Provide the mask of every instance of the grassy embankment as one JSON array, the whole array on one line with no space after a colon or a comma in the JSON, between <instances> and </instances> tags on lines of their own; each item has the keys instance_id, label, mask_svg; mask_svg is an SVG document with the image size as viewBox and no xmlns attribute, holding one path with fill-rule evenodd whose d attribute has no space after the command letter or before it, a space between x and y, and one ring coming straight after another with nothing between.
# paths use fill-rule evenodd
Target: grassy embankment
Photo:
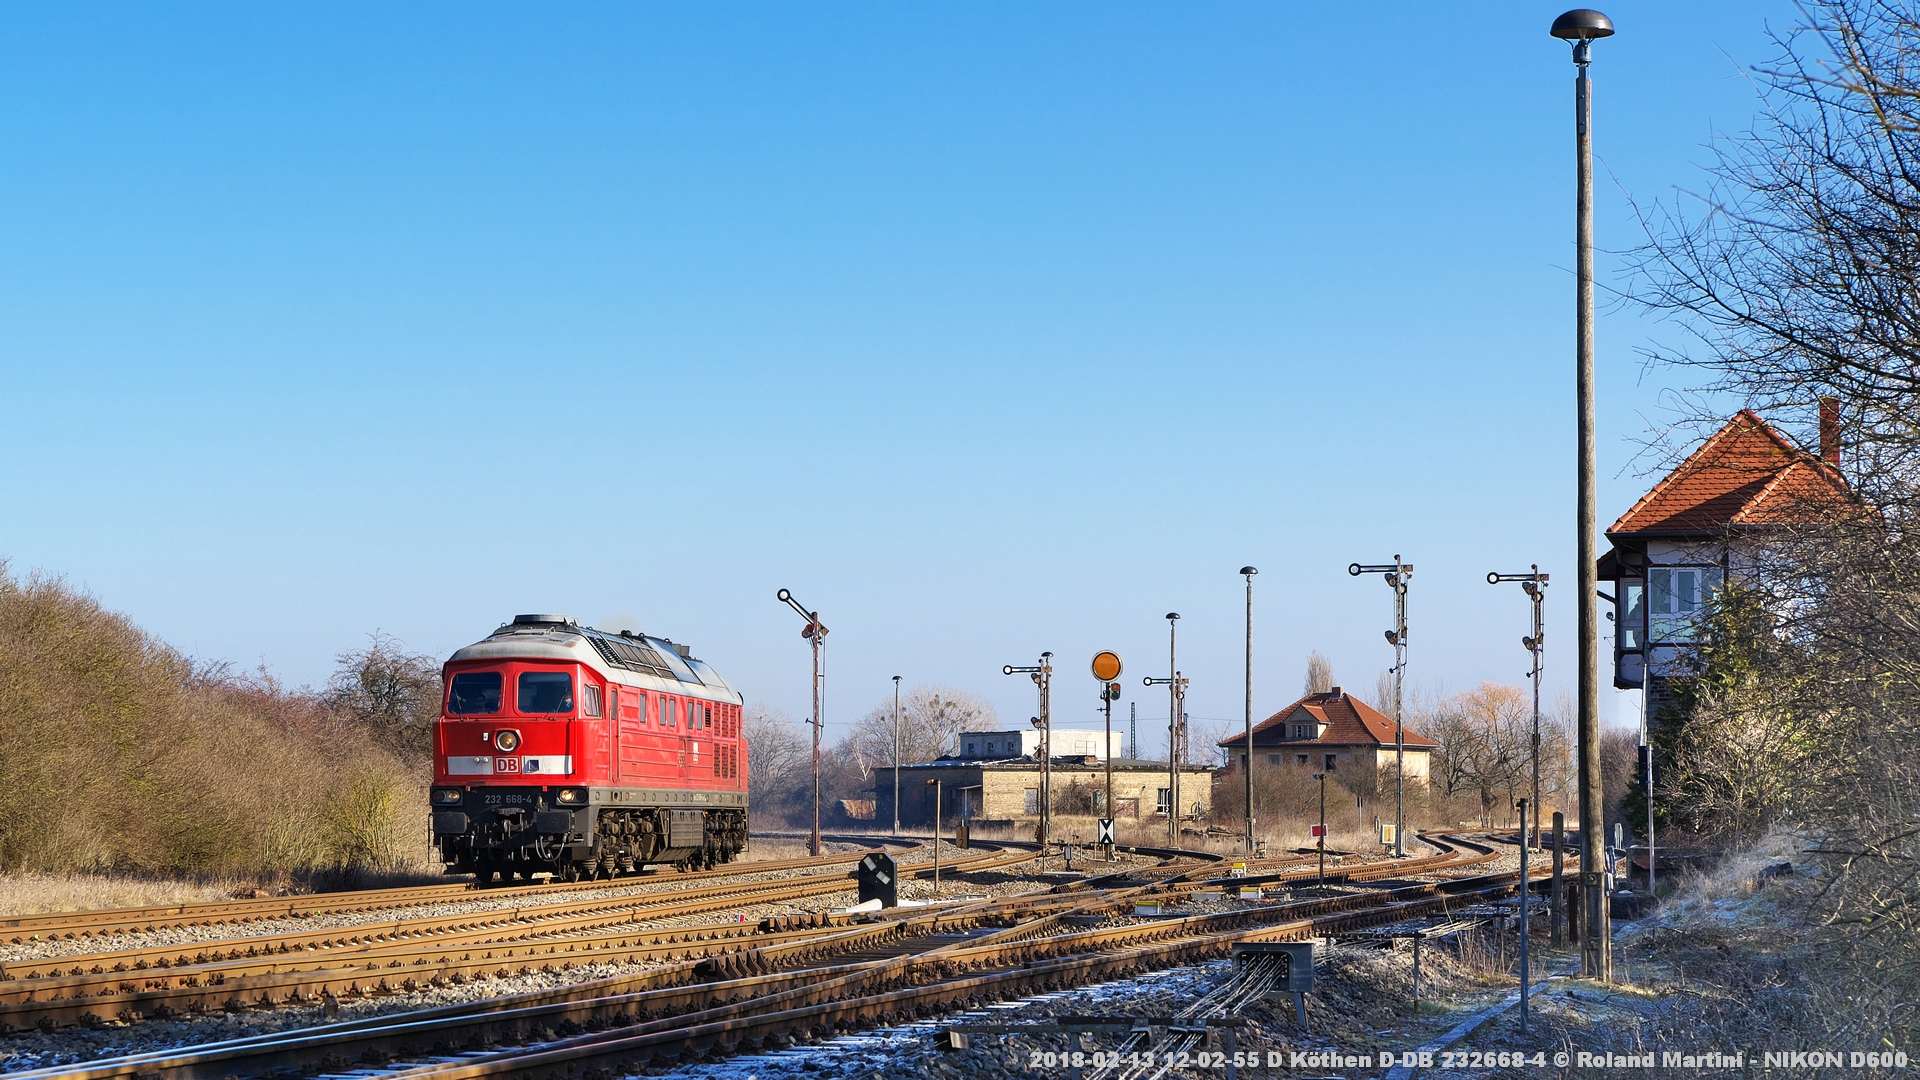
<instances>
[{"instance_id":1,"label":"grassy embankment","mask_svg":"<svg viewBox=\"0 0 1920 1080\"><path fill-rule=\"evenodd\" d=\"M0 817L0 910L15 912L182 900L260 888L358 884L422 871L425 770L420 760L320 691L286 689L264 673L246 676L193 660L57 579L13 576L0 561L0 789L10 796Z\"/></svg>"}]
</instances>

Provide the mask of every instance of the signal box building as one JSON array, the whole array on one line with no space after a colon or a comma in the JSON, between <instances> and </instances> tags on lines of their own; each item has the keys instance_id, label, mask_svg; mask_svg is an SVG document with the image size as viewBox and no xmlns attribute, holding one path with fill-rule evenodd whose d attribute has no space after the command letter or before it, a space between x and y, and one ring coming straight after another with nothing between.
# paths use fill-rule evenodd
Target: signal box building
<instances>
[{"instance_id":1,"label":"signal box building","mask_svg":"<svg viewBox=\"0 0 1920 1080\"><path fill-rule=\"evenodd\" d=\"M1392 719L1337 686L1327 692L1306 695L1253 727L1251 748L1260 769L1284 768L1297 770L1304 775L1325 772L1337 778L1350 776L1391 780L1396 759L1395 723ZM1430 774L1430 759L1438 744L1408 727L1402 730L1405 759L1405 779L1410 783L1426 783ZM1229 765L1219 775L1220 782L1237 782L1248 762L1245 732L1217 743L1227 752Z\"/></svg>"},{"instance_id":2,"label":"signal box building","mask_svg":"<svg viewBox=\"0 0 1920 1080\"><path fill-rule=\"evenodd\" d=\"M1614 685L1621 689L1648 687L1649 705L1656 708L1668 695L1667 680L1683 674L1713 592L1726 582L1759 572L1768 536L1852 504L1852 495L1840 471L1839 420L1836 401L1821 402L1819 455L1800 449L1751 410L1742 410L1628 509L1605 534L1612 547L1598 562L1598 578L1613 583Z\"/></svg>"}]
</instances>

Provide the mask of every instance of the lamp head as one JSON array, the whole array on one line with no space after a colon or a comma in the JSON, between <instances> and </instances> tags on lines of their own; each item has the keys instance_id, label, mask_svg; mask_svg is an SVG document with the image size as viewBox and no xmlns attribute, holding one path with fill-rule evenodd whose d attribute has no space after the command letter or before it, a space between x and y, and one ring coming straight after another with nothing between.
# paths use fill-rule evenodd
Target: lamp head
<instances>
[{"instance_id":1,"label":"lamp head","mask_svg":"<svg viewBox=\"0 0 1920 1080\"><path fill-rule=\"evenodd\" d=\"M783 603L791 601L791 594L788 589L783 588L778 590L776 599Z\"/></svg>"},{"instance_id":2,"label":"lamp head","mask_svg":"<svg viewBox=\"0 0 1920 1080\"><path fill-rule=\"evenodd\" d=\"M902 676L896 675L891 678L897 684L902 681Z\"/></svg>"},{"instance_id":3,"label":"lamp head","mask_svg":"<svg viewBox=\"0 0 1920 1080\"><path fill-rule=\"evenodd\" d=\"M1599 11L1587 7L1568 11L1555 18L1549 33L1556 38L1573 41L1598 39L1613 35L1615 31L1610 19Z\"/></svg>"},{"instance_id":4,"label":"lamp head","mask_svg":"<svg viewBox=\"0 0 1920 1080\"><path fill-rule=\"evenodd\" d=\"M1239 570L1239 574L1246 576L1252 576L1258 573L1257 568L1250 566L1244 566Z\"/></svg>"},{"instance_id":5,"label":"lamp head","mask_svg":"<svg viewBox=\"0 0 1920 1080\"><path fill-rule=\"evenodd\" d=\"M1170 612L1164 617L1170 621L1177 621L1180 617L1179 613Z\"/></svg>"},{"instance_id":6,"label":"lamp head","mask_svg":"<svg viewBox=\"0 0 1920 1080\"><path fill-rule=\"evenodd\" d=\"M1014 673L1014 667L1011 665L1005 665L1003 668L1003 675L1010 675Z\"/></svg>"}]
</instances>

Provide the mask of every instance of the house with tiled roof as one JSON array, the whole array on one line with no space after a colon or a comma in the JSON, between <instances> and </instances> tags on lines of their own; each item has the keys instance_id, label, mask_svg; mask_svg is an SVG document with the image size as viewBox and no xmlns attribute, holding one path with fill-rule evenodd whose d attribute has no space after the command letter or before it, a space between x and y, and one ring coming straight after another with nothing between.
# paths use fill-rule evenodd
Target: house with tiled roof
<instances>
[{"instance_id":1,"label":"house with tiled roof","mask_svg":"<svg viewBox=\"0 0 1920 1080\"><path fill-rule=\"evenodd\" d=\"M1614 583L1613 604L1615 648L1614 685L1620 689L1642 688L1652 675L1654 696L1662 696L1664 680L1681 673L1712 593L1726 581L1753 571L1762 545L1784 528L1810 522L1853 501L1840 469L1838 402L1821 400L1819 454L1811 453L1788 440L1750 409L1740 411L1628 509L1604 534L1612 547L1598 562L1599 579Z\"/></svg>"},{"instance_id":2,"label":"house with tiled roof","mask_svg":"<svg viewBox=\"0 0 1920 1080\"><path fill-rule=\"evenodd\" d=\"M1256 768L1292 768L1304 774L1323 772L1372 780L1392 778L1396 755L1396 726L1392 719L1337 686L1326 692L1308 694L1252 728L1252 751ZM1436 742L1405 727L1399 731L1405 755L1405 777L1408 782L1425 783L1430 773L1429 764ZM1228 752L1228 773L1248 766L1247 736L1244 732L1217 743Z\"/></svg>"}]
</instances>

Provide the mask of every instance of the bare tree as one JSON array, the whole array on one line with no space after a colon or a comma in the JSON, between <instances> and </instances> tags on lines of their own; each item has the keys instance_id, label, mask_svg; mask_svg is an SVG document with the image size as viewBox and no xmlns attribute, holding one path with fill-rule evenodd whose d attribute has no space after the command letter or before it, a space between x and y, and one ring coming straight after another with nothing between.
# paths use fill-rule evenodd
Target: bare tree
<instances>
[{"instance_id":1,"label":"bare tree","mask_svg":"<svg viewBox=\"0 0 1920 1080\"><path fill-rule=\"evenodd\" d=\"M955 751L958 734L964 730L992 730L997 723L992 705L962 690L936 685L914 687L902 696L900 708L900 762L909 763L929 761ZM856 722L846 741L865 774L894 763L894 724L893 699L891 694Z\"/></svg>"},{"instance_id":2,"label":"bare tree","mask_svg":"<svg viewBox=\"0 0 1920 1080\"><path fill-rule=\"evenodd\" d=\"M1309 653L1306 667L1303 694L1307 695L1320 694L1330 691L1334 685L1334 677L1331 661L1315 649Z\"/></svg>"},{"instance_id":3,"label":"bare tree","mask_svg":"<svg viewBox=\"0 0 1920 1080\"><path fill-rule=\"evenodd\" d=\"M376 631L365 648L340 654L323 699L328 707L349 717L378 741L412 757L431 752L432 726L441 709L441 678L439 661L431 656L410 653L398 639Z\"/></svg>"},{"instance_id":4,"label":"bare tree","mask_svg":"<svg viewBox=\"0 0 1920 1080\"><path fill-rule=\"evenodd\" d=\"M1647 235L1628 294L1690 333L1688 344L1653 350L1653 359L1705 374L1704 394L1681 400L1687 422L1719 422L1729 399L1753 408L1812 449L1816 401L1835 398L1843 468L1858 507L1803 506L1793 523L1744 540L1745 582L1723 592L1672 704L1655 716L1655 810L1677 840L1742 840L1777 821L1808 837L1829 877L1807 931L1822 936L1822 977L1839 980L1850 1000L1912 1001L1920 989L1920 844L1911 793L1920 782L1912 748L1920 742L1920 411L1920 156L1920 9L1910 0L1811 0L1797 28L1774 37L1779 54L1759 71L1763 111L1750 130L1718 141L1704 193L1643 210ZM1884 1037L1911 1040L1920 1021L1904 1006Z\"/></svg>"},{"instance_id":5,"label":"bare tree","mask_svg":"<svg viewBox=\"0 0 1920 1080\"><path fill-rule=\"evenodd\" d=\"M1390 718L1393 714L1394 688L1394 677L1391 671L1382 671L1377 676L1374 688L1372 705L1380 712Z\"/></svg>"},{"instance_id":6,"label":"bare tree","mask_svg":"<svg viewBox=\"0 0 1920 1080\"><path fill-rule=\"evenodd\" d=\"M742 734L748 745L748 772L749 806L754 813L769 816L786 816L811 799L811 765L810 742L803 726L780 711L761 703L746 705L742 715Z\"/></svg>"}]
</instances>

